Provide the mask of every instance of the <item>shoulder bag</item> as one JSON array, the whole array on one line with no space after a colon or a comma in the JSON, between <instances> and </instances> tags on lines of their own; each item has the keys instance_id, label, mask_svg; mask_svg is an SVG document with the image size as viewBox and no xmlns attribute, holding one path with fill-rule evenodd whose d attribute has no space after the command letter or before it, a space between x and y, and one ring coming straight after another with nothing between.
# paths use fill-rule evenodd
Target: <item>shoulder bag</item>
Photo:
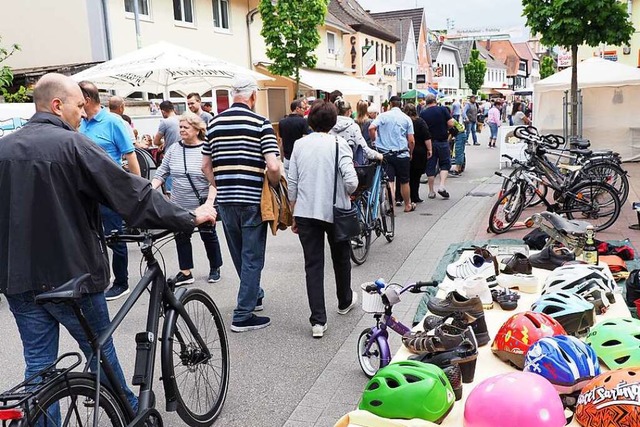
<instances>
[{"instance_id":1,"label":"shoulder bag","mask_svg":"<svg viewBox=\"0 0 640 427\"><path fill-rule=\"evenodd\" d=\"M337 179L339 171L339 160L338 156L339 148L339 144L336 135L335 154L334 193L333 191L334 237L335 241L347 241L359 234L359 226L356 207L352 204L350 208L347 209L336 207L337 183Z\"/></svg>"},{"instance_id":2,"label":"shoulder bag","mask_svg":"<svg viewBox=\"0 0 640 427\"><path fill-rule=\"evenodd\" d=\"M181 142L183 149L183 160L184 164L185 174L192 188L192 189L198 200L200 205L201 205L205 204L206 200L206 198L201 197L201 196L194 184L192 179L189 174L187 169L186 158L186 149L184 143Z\"/></svg>"}]
</instances>

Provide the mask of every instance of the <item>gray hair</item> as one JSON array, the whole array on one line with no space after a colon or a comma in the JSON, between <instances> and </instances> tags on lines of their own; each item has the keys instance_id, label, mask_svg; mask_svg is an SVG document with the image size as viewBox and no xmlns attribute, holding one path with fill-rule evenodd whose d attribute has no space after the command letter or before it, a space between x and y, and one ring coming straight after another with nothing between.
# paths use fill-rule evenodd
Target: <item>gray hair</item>
<instances>
[{"instance_id":1,"label":"gray hair","mask_svg":"<svg viewBox=\"0 0 640 427\"><path fill-rule=\"evenodd\" d=\"M435 104L436 102L436 96L430 93L425 96L425 103L428 105Z\"/></svg>"},{"instance_id":2,"label":"gray hair","mask_svg":"<svg viewBox=\"0 0 640 427\"><path fill-rule=\"evenodd\" d=\"M185 121L191 126L198 130L198 137L200 140L204 140L206 135L206 125L200 116L189 111L182 114L179 121Z\"/></svg>"}]
</instances>

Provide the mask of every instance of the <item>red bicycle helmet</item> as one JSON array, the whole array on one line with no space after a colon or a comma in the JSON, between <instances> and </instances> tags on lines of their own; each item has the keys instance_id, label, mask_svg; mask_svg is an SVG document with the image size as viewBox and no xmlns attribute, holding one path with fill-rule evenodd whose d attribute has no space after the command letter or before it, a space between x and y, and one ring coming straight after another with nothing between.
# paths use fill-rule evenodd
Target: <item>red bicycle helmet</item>
<instances>
[{"instance_id":1,"label":"red bicycle helmet","mask_svg":"<svg viewBox=\"0 0 640 427\"><path fill-rule=\"evenodd\" d=\"M506 362L514 365L519 369L523 370L525 359L525 355L532 344L544 337L549 337L557 335L568 335L561 324L546 314L527 311L528 312L518 313L509 318L500 328L492 344L492 351L497 357Z\"/></svg>"},{"instance_id":2,"label":"red bicycle helmet","mask_svg":"<svg viewBox=\"0 0 640 427\"><path fill-rule=\"evenodd\" d=\"M580 425L587 427L623 427L640 426L640 406L638 400L638 392L640 388L640 367L624 368L606 372L596 377L585 386L579 396L576 407L576 419Z\"/></svg>"}]
</instances>

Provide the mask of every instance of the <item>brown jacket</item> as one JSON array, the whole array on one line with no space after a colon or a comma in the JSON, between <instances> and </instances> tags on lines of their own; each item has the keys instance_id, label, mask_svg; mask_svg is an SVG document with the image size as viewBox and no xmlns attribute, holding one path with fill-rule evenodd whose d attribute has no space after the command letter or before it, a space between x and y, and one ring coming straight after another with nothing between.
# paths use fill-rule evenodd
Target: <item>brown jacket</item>
<instances>
[{"instance_id":1,"label":"brown jacket","mask_svg":"<svg viewBox=\"0 0 640 427\"><path fill-rule=\"evenodd\" d=\"M260 208L263 222L270 222L270 227L273 235L276 235L277 230L286 230L293 222L293 216L290 208L288 196L287 183L285 177L281 176L279 185L277 189L271 186L265 172Z\"/></svg>"}]
</instances>

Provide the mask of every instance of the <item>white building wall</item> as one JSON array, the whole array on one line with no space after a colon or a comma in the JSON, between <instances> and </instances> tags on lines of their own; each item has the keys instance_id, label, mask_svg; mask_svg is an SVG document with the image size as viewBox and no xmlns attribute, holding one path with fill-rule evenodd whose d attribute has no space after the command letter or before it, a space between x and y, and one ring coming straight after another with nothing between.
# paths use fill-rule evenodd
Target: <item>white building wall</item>
<instances>
[{"instance_id":1,"label":"white building wall","mask_svg":"<svg viewBox=\"0 0 640 427\"><path fill-rule=\"evenodd\" d=\"M442 77L434 77L434 81L438 83L438 89L447 94L457 94L460 83L460 70L458 67L458 62L456 58L455 52L445 48L442 48L437 58L436 63L437 67L442 67Z\"/></svg>"}]
</instances>

